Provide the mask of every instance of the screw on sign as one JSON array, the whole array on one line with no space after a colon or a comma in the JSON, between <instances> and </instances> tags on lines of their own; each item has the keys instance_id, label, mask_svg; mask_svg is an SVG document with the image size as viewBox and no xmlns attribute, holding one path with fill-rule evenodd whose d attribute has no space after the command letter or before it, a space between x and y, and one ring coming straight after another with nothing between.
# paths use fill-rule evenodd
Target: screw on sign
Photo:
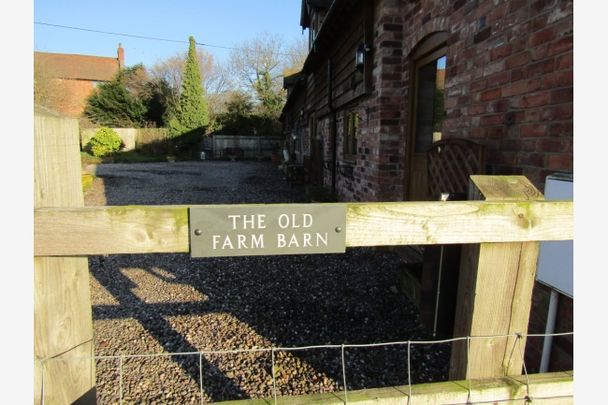
<instances>
[{"instance_id":1,"label":"screw on sign","mask_svg":"<svg viewBox=\"0 0 608 405\"><path fill-rule=\"evenodd\" d=\"M268 255L324 253L343 253L345 249L345 236L342 230L345 224L346 209L344 205L336 204L329 206L318 204L292 205L286 206L274 205L256 206L201 206L191 208L191 227L193 234L191 241L191 252L193 257L245 255Z\"/></svg>"}]
</instances>

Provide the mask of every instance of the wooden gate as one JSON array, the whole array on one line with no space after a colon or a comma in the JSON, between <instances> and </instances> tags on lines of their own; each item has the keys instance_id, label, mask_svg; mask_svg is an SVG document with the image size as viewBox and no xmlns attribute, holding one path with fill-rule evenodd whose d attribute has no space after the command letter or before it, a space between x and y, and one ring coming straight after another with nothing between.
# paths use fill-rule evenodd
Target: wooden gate
<instances>
[{"instance_id":1,"label":"wooden gate","mask_svg":"<svg viewBox=\"0 0 608 405\"><path fill-rule=\"evenodd\" d=\"M125 206L83 207L77 122L72 120L38 114L35 118L35 208L34 212L35 344L35 403L95 403L95 372L93 358L92 323L87 262L87 255L190 252L189 206ZM484 336L526 333L540 240L571 240L573 236L573 201L544 201L543 197L524 176L471 176L470 201L346 203L345 247L399 245L468 244L462 260L454 336ZM489 342L472 340L470 345L455 346L450 365L450 380L522 375L522 359L510 356L508 348L513 346L514 337ZM66 360L61 361L43 362L50 358Z\"/></svg>"}]
</instances>

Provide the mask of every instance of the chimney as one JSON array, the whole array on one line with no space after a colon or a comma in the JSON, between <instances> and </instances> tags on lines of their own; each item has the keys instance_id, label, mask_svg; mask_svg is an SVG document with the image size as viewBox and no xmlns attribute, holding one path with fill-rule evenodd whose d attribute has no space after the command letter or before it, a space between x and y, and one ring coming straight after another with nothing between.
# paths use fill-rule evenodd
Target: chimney
<instances>
[{"instance_id":1,"label":"chimney","mask_svg":"<svg viewBox=\"0 0 608 405\"><path fill-rule=\"evenodd\" d=\"M119 69L120 69L124 68L125 64L124 63L124 51L120 43L119 42L118 47L117 53L118 57Z\"/></svg>"}]
</instances>

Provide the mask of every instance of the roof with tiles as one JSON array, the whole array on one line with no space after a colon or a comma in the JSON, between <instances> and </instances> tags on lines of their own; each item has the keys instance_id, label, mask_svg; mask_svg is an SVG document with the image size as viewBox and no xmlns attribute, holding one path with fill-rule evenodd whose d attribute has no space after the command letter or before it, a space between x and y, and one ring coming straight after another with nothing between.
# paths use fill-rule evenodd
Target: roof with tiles
<instances>
[{"instance_id":1,"label":"roof with tiles","mask_svg":"<svg viewBox=\"0 0 608 405\"><path fill-rule=\"evenodd\" d=\"M56 78L78 80L103 81L111 81L120 68L124 63L119 58L72 54L49 53L43 52L34 52L34 63L39 63L47 69L50 75ZM121 53L122 48L119 48L119 56Z\"/></svg>"}]
</instances>

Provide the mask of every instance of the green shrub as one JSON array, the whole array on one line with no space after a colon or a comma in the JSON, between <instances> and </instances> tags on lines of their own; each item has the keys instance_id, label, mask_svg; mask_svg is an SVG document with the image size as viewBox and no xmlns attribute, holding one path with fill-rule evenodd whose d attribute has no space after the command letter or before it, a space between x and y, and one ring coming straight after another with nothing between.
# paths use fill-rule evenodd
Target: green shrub
<instances>
[{"instance_id":1,"label":"green shrub","mask_svg":"<svg viewBox=\"0 0 608 405\"><path fill-rule=\"evenodd\" d=\"M105 127L101 127L95 134L88 144L88 149L93 156L98 157L103 157L118 152L122 145L122 141L119 135L113 129Z\"/></svg>"}]
</instances>

